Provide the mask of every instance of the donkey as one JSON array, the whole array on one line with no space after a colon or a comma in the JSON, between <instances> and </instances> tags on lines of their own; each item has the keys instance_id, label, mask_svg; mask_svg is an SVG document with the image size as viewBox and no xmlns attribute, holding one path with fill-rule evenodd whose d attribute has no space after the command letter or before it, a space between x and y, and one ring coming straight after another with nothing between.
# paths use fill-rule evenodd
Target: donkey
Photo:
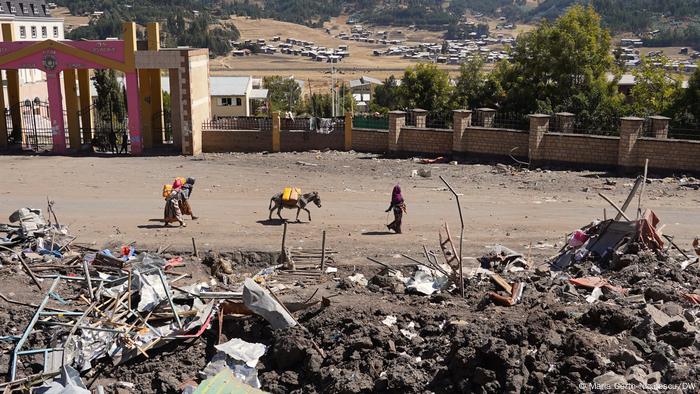
<instances>
[{"instance_id":1,"label":"donkey","mask_svg":"<svg viewBox=\"0 0 700 394\"><path fill-rule=\"evenodd\" d=\"M304 194L293 204L285 203L282 199L282 193L275 194L271 199L269 209L270 210L269 217L271 221L273 212L276 208L278 217L282 220L286 220L281 215L282 208L288 208L290 209L297 208L296 221L299 222L299 214L302 209L307 212L309 221L311 221L310 211L305 207L310 203L314 203L317 207L321 208L321 200L318 191Z\"/></svg>"}]
</instances>

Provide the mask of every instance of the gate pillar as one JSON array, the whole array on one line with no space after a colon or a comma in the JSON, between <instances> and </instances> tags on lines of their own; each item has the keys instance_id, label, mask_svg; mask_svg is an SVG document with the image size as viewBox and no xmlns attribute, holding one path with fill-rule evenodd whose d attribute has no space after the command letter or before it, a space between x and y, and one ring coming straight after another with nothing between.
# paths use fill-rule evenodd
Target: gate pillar
<instances>
[{"instance_id":1,"label":"gate pillar","mask_svg":"<svg viewBox=\"0 0 700 394\"><path fill-rule=\"evenodd\" d=\"M63 110L63 102L61 90L61 83L58 71L47 72L47 81L49 101L52 136L53 150L54 153L65 153L66 149L66 143Z\"/></svg>"},{"instance_id":2,"label":"gate pillar","mask_svg":"<svg viewBox=\"0 0 700 394\"><path fill-rule=\"evenodd\" d=\"M143 153L143 141L141 131L141 115L139 105L140 104L139 95L138 78L136 70L126 73L126 80L127 100L128 104L127 108L128 112L128 125L131 143L131 153L138 155Z\"/></svg>"},{"instance_id":3,"label":"gate pillar","mask_svg":"<svg viewBox=\"0 0 700 394\"><path fill-rule=\"evenodd\" d=\"M70 149L76 151L81 148L80 121L80 116L78 94L76 80L76 70L72 69L65 69L63 72L64 86L68 126Z\"/></svg>"}]
</instances>

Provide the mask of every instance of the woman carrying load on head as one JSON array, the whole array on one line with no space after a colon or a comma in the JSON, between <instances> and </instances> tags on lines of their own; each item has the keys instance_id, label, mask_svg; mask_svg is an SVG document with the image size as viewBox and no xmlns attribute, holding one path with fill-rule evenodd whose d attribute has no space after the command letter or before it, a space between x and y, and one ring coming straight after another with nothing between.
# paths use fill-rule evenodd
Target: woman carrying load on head
<instances>
[{"instance_id":1,"label":"woman carrying load on head","mask_svg":"<svg viewBox=\"0 0 700 394\"><path fill-rule=\"evenodd\" d=\"M402 233L401 227L403 214L406 213L406 206L404 200L402 196L401 189L399 183L393 187L392 196L389 208L385 212L393 210L394 216L394 221L387 226L388 229L394 231L398 234Z\"/></svg>"},{"instance_id":2,"label":"woman carrying load on head","mask_svg":"<svg viewBox=\"0 0 700 394\"><path fill-rule=\"evenodd\" d=\"M182 215L187 215L191 216L192 220L196 220L197 218L193 213L189 200L192 194L194 185L196 180L192 178L187 178L186 181L182 187L182 191L180 195L180 200L179 204Z\"/></svg>"},{"instance_id":3,"label":"woman carrying load on head","mask_svg":"<svg viewBox=\"0 0 700 394\"><path fill-rule=\"evenodd\" d=\"M171 192L165 197L166 201L164 212L164 220L165 226L169 226L170 223L179 222L181 226L185 227L186 225L183 219L181 209L182 193L183 181L179 178L173 183Z\"/></svg>"}]
</instances>

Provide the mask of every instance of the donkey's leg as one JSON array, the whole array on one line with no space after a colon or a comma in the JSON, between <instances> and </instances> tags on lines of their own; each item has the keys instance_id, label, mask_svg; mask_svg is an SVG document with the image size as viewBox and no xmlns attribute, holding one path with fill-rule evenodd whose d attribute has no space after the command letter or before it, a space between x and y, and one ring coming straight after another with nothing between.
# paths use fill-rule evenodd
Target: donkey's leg
<instances>
[{"instance_id":1,"label":"donkey's leg","mask_svg":"<svg viewBox=\"0 0 700 394\"><path fill-rule=\"evenodd\" d=\"M307 208L303 208L307 213L308 214L308 218L309 222L311 221L311 217L310 212Z\"/></svg>"},{"instance_id":2,"label":"donkey's leg","mask_svg":"<svg viewBox=\"0 0 700 394\"><path fill-rule=\"evenodd\" d=\"M283 209L282 205L279 205L277 208L277 214L280 219L280 220L284 220L284 219L281 215L282 207Z\"/></svg>"}]
</instances>

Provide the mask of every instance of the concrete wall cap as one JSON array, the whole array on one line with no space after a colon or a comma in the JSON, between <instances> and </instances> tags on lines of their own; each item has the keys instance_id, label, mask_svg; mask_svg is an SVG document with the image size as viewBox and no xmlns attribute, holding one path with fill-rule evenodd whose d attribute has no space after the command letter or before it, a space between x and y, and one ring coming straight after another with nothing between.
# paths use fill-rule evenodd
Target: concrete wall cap
<instances>
[{"instance_id":1,"label":"concrete wall cap","mask_svg":"<svg viewBox=\"0 0 700 394\"><path fill-rule=\"evenodd\" d=\"M485 112L496 112L496 110L491 108L479 108L478 111Z\"/></svg>"},{"instance_id":2,"label":"concrete wall cap","mask_svg":"<svg viewBox=\"0 0 700 394\"><path fill-rule=\"evenodd\" d=\"M621 120L624 121L636 121L643 122L644 120L643 118L635 117L629 116L631 117L622 117Z\"/></svg>"},{"instance_id":3,"label":"concrete wall cap","mask_svg":"<svg viewBox=\"0 0 700 394\"><path fill-rule=\"evenodd\" d=\"M575 114L567 112L560 112L555 114L557 116L568 116L572 117L576 115Z\"/></svg>"},{"instance_id":4,"label":"concrete wall cap","mask_svg":"<svg viewBox=\"0 0 700 394\"><path fill-rule=\"evenodd\" d=\"M545 114L531 114L527 116L530 118L549 118L552 116Z\"/></svg>"},{"instance_id":5,"label":"concrete wall cap","mask_svg":"<svg viewBox=\"0 0 700 394\"><path fill-rule=\"evenodd\" d=\"M655 116L649 116L650 119L657 120L671 120L671 118L663 116L657 115L653 115Z\"/></svg>"},{"instance_id":6,"label":"concrete wall cap","mask_svg":"<svg viewBox=\"0 0 700 394\"><path fill-rule=\"evenodd\" d=\"M427 113L428 111L424 109L418 108L414 108L416 109L412 109L412 112L417 113Z\"/></svg>"},{"instance_id":7,"label":"concrete wall cap","mask_svg":"<svg viewBox=\"0 0 700 394\"><path fill-rule=\"evenodd\" d=\"M463 109L459 109L457 110L453 110L453 113L461 113L468 114L473 112L471 110Z\"/></svg>"}]
</instances>

